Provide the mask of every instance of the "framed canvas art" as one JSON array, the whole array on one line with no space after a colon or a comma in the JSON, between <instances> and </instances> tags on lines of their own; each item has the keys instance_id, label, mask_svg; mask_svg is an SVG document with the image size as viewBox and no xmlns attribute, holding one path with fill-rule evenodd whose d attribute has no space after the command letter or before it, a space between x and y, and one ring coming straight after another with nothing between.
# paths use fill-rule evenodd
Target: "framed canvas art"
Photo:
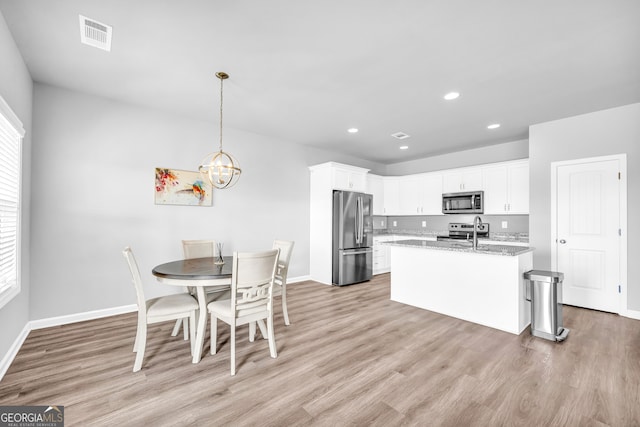
<instances>
[{"instance_id":1,"label":"framed canvas art","mask_svg":"<svg viewBox=\"0 0 640 427\"><path fill-rule=\"evenodd\" d=\"M210 206L212 206L212 186L203 179L199 172L162 168L155 168L155 204L164 205Z\"/></svg>"}]
</instances>

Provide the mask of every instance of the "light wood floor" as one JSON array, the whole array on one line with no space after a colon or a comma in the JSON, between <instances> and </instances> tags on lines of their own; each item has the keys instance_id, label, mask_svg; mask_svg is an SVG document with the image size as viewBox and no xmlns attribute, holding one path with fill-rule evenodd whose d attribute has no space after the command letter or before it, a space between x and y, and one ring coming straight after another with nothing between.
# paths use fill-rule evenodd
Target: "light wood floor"
<instances>
[{"instance_id":1,"label":"light wood floor","mask_svg":"<svg viewBox=\"0 0 640 427\"><path fill-rule=\"evenodd\" d=\"M171 337L172 322L150 327L146 357L141 372L131 373L134 360L132 348L137 318L132 314L32 331L0 384L0 405L65 405L66 426L101 426L255 425L388 426L403 425L494 426L507 425L616 426L640 426L640 321L588 310L564 307L565 326L572 330L567 341L558 344L531 337L527 331L517 336L389 301L389 275L380 275L367 283L339 288L308 281L289 286L290 326L285 328L279 308L276 320L277 359L270 359L266 340L248 343L246 326L239 332L237 376L229 376L229 328L219 323L219 353L211 357L206 340L206 354L198 365L191 364L187 342Z\"/></svg>"}]
</instances>

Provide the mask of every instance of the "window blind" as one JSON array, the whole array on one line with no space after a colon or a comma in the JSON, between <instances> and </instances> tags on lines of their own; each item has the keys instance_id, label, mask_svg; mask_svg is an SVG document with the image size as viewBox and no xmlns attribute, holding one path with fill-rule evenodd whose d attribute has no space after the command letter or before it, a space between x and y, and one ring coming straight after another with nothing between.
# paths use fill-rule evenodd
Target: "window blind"
<instances>
[{"instance_id":1,"label":"window blind","mask_svg":"<svg viewBox=\"0 0 640 427\"><path fill-rule=\"evenodd\" d=\"M4 296L12 291L19 291L18 270L18 265L20 198L21 152L21 142L24 135L24 130L21 123L3 99L0 96L0 301L4 304Z\"/></svg>"}]
</instances>

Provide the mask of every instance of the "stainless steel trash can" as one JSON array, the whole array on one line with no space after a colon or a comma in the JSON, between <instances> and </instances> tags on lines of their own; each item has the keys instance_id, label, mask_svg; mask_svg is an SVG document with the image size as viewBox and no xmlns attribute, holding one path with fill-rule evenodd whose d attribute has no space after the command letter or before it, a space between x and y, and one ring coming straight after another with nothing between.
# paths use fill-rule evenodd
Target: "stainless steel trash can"
<instances>
[{"instance_id":1,"label":"stainless steel trash can","mask_svg":"<svg viewBox=\"0 0 640 427\"><path fill-rule=\"evenodd\" d=\"M562 282L564 277L563 273L550 271L536 270L532 270L524 273L524 278L527 279L526 286L526 299L531 302L531 334L538 337L554 341L564 341L567 337L570 330L563 327L562 302Z\"/></svg>"}]
</instances>

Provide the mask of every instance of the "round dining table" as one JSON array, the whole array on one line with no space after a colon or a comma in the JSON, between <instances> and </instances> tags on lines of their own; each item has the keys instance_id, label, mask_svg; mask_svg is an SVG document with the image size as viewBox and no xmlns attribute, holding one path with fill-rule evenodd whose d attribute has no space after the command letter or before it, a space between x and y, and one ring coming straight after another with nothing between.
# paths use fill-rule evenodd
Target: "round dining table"
<instances>
[{"instance_id":1,"label":"round dining table","mask_svg":"<svg viewBox=\"0 0 640 427\"><path fill-rule=\"evenodd\" d=\"M192 363L198 363L201 358L206 330L207 310L207 301L205 287L220 287L221 291L230 288L232 274L233 256L226 256L222 265L216 264L217 257L183 259L158 265L152 269L152 273L161 284L195 288L199 307L199 313L196 328L196 335Z\"/></svg>"}]
</instances>

